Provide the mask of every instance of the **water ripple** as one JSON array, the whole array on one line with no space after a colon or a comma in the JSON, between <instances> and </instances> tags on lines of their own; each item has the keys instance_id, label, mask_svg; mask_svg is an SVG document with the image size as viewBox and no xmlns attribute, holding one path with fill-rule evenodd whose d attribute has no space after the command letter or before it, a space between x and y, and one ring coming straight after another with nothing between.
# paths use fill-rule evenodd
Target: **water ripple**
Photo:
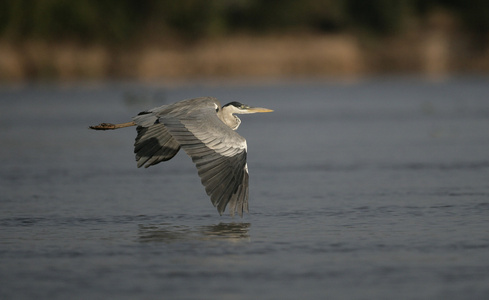
<instances>
[{"instance_id":1,"label":"water ripple","mask_svg":"<svg viewBox=\"0 0 489 300\"><path fill-rule=\"evenodd\" d=\"M142 242L167 242L166 243L185 240L224 240L237 242L237 241L249 239L249 229L251 225L250 223L220 223L216 225L197 226L195 227L184 225L177 225L170 223L160 223L162 224L146 225L139 225L139 241Z\"/></svg>"}]
</instances>

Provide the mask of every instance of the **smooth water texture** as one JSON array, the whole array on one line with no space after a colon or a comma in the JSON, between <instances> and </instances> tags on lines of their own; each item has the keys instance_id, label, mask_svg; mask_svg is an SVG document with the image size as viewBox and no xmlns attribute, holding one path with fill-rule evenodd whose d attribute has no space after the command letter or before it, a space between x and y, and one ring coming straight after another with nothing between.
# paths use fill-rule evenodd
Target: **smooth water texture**
<instances>
[{"instance_id":1,"label":"smooth water texture","mask_svg":"<svg viewBox=\"0 0 489 300\"><path fill-rule=\"evenodd\" d=\"M7 87L0 88L0 188L0 299L489 299L489 78L459 78L438 82L404 78L376 78L348 83L320 82L290 82L256 85L217 85L197 83L168 87L120 83L61 86L52 85ZM238 132L247 139L250 176L250 213L241 218L218 214L205 193L191 161L182 151L172 160L147 169L137 169L132 148L135 136L134 128L103 132L90 131L87 126L105 122L126 122L141 110L184 99L206 95L218 97L223 103L234 101L275 109L273 113L240 116L243 122Z\"/></svg>"}]
</instances>

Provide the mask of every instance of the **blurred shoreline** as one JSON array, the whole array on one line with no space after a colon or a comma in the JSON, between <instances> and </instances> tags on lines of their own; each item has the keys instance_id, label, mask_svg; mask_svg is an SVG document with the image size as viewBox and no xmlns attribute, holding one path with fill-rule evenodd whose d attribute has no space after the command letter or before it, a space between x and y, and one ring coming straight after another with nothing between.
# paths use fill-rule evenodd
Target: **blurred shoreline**
<instances>
[{"instance_id":1,"label":"blurred shoreline","mask_svg":"<svg viewBox=\"0 0 489 300\"><path fill-rule=\"evenodd\" d=\"M326 77L345 78L384 74L414 74L432 77L441 77L455 73L489 73L489 51L474 50L469 39L460 34L439 30L431 30L425 32L387 38L370 43L348 34L296 34L265 36L242 35L223 38L209 38L190 43L170 42L156 42L120 47L109 46L99 43L82 44L77 42L53 42L31 39L15 43L0 40L0 82L7 83L30 81L61 81L123 79L146 81L169 80L181 80L201 78L290 78Z\"/></svg>"}]
</instances>

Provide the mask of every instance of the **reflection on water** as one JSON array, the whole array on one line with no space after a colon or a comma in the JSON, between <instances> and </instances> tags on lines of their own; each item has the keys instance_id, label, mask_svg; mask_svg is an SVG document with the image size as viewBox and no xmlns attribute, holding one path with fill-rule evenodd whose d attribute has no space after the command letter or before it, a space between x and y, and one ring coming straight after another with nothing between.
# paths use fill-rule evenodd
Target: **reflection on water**
<instances>
[{"instance_id":1,"label":"reflection on water","mask_svg":"<svg viewBox=\"0 0 489 300\"><path fill-rule=\"evenodd\" d=\"M169 223L160 223L162 224L150 225L139 225L139 242L172 242L186 240L225 240L234 242L243 241L248 241L250 237L249 232L250 223L220 223L216 225L211 225L194 227L182 225L176 225Z\"/></svg>"}]
</instances>

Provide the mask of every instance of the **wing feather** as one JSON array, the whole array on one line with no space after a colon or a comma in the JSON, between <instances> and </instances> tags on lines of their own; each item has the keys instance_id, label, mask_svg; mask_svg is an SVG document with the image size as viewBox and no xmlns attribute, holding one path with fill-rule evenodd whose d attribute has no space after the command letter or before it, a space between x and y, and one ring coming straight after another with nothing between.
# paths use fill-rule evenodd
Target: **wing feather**
<instances>
[{"instance_id":1,"label":"wing feather","mask_svg":"<svg viewBox=\"0 0 489 300\"><path fill-rule=\"evenodd\" d=\"M143 166L148 167L170 159L176 155L180 148L179 144L166 129L164 125L159 123L157 123L148 127L138 126L137 129L137 135L134 146L134 152L136 155L137 166L139 167Z\"/></svg>"},{"instance_id":2,"label":"wing feather","mask_svg":"<svg viewBox=\"0 0 489 300\"><path fill-rule=\"evenodd\" d=\"M186 100L176 103L173 108L172 105L164 107L160 112L154 111L159 121L173 138L192 159L196 166L203 185L213 204L221 215L227 207L232 216L236 211L240 215L247 210L248 198L248 173L246 165L247 152L245 139L238 134L220 120L216 113L216 108L219 104L216 99L208 97Z\"/></svg>"}]
</instances>

